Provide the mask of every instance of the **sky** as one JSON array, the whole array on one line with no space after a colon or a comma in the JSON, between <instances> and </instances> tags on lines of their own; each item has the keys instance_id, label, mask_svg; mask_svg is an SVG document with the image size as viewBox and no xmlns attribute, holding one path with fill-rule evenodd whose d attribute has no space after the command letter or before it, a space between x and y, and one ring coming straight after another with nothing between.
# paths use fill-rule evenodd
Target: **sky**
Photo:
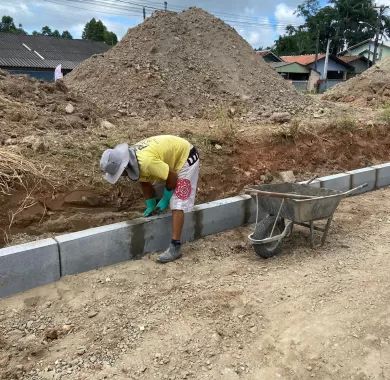
<instances>
[{"instance_id":1,"label":"sky","mask_svg":"<svg viewBox=\"0 0 390 380\"><path fill-rule=\"evenodd\" d=\"M115 32L120 39L126 33L127 29L136 25L142 21L142 6L147 5L146 11L147 17L156 8L162 8L164 1L154 0L0 0L0 15L9 15L13 17L16 25L21 23L24 29L31 33L34 30L39 30L46 25L61 32L66 29L76 38L80 38L84 24L93 17L102 20L109 30ZM190 6L200 7L223 19L234 27L254 48L271 46L288 24L298 25L303 21L294 14L297 5L304 1L301 0L173 0L167 0L168 10L181 10ZM376 0L380 4L390 5L390 0ZM327 0L321 0L322 5L326 4Z\"/></svg>"}]
</instances>

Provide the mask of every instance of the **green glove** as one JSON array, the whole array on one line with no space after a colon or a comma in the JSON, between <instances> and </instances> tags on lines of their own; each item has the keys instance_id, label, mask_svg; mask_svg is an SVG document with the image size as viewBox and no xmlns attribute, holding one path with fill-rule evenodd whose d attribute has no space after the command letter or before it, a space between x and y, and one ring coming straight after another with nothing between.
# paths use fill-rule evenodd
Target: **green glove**
<instances>
[{"instance_id":1,"label":"green glove","mask_svg":"<svg viewBox=\"0 0 390 380\"><path fill-rule=\"evenodd\" d=\"M145 202L146 208L144 212L144 217L148 217L152 215L156 207L156 202L157 204L156 198L152 198L145 200Z\"/></svg>"},{"instance_id":2,"label":"green glove","mask_svg":"<svg viewBox=\"0 0 390 380\"><path fill-rule=\"evenodd\" d=\"M164 188L163 196L156 206L156 210L159 214L160 213L167 209L169 205L170 201L171 198L173 194L173 190L169 190L166 188Z\"/></svg>"}]
</instances>

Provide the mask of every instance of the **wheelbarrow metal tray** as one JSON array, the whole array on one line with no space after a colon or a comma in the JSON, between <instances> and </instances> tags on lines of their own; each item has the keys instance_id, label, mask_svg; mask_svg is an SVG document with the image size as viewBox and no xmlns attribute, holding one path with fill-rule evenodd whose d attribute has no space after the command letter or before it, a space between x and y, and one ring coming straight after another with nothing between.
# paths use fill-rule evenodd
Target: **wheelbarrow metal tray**
<instances>
[{"instance_id":1,"label":"wheelbarrow metal tray","mask_svg":"<svg viewBox=\"0 0 390 380\"><path fill-rule=\"evenodd\" d=\"M336 209L344 195L342 192L335 190L311 187L303 184L285 183L279 184L272 184L255 186L254 189L262 191L295 195L300 195L316 197L307 199L292 199L285 196L283 206L280 212L280 217L285 218L297 223L301 223L330 218ZM258 199L260 211L264 211L268 214L273 215L277 215L281 204L283 202L283 198L268 196L262 196L259 194Z\"/></svg>"}]
</instances>

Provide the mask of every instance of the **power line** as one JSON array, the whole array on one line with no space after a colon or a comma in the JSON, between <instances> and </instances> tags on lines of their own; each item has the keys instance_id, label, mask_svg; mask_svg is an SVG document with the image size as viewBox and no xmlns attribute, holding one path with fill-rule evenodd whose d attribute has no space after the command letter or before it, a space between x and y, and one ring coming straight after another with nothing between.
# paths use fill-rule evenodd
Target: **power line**
<instances>
[{"instance_id":1,"label":"power line","mask_svg":"<svg viewBox=\"0 0 390 380\"><path fill-rule=\"evenodd\" d=\"M158 10L163 10L163 5L159 3L145 1L142 3L132 1L120 0L82 0L43 0L47 2L76 9L81 9L87 11L91 11L102 14L126 17L136 17L140 19L146 16L146 8L151 12ZM258 29L273 31L276 29L285 29L288 25L299 26L285 23L272 23L267 19L263 19L266 21L243 21L238 18L223 19L228 24L233 27L239 29L260 30ZM89 8L88 5L94 5L93 9ZM157 4L160 4L160 8L158 8ZM85 7L79 6L81 5L85 5ZM183 10L188 8L182 8ZM96 9L97 7L101 9Z\"/></svg>"},{"instance_id":2,"label":"power line","mask_svg":"<svg viewBox=\"0 0 390 380\"><path fill-rule=\"evenodd\" d=\"M128 13L124 14L123 12L113 12L105 10L98 10L94 9L93 12L99 13L102 14L106 14L118 16L127 17L141 17L141 13ZM69 7L74 9L78 9L82 10L91 11L91 10L92 9L79 6L67 4L65 4L59 0L42 0L48 3L50 3L58 5L65 7Z\"/></svg>"}]
</instances>

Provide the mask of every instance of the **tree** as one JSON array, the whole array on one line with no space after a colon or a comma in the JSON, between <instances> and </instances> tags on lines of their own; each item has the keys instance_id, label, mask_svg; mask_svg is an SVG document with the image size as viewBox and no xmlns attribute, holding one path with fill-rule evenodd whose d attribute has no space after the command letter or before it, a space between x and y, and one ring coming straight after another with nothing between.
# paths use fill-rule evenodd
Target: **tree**
<instances>
[{"instance_id":1,"label":"tree","mask_svg":"<svg viewBox=\"0 0 390 380\"><path fill-rule=\"evenodd\" d=\"M106 44L113 46L117 44L118 40L116 34L114 32L106 31L104 35L104 40Z\"/></svg>"},{"instance_id":2,"label":"tree","mask_svg":"<svg viewBox=\"0 0 390 380\"><path fill-rule=\"evenodd\" d=\"M53 32L52 32L50 27L48 26L44 26L43 28L42 26L41 33L39 34L46 36L52 36Z\"/></svg>"},{"instance_id":3,"label":"tree","mask_svg":"<svg viewBox=\"0 0 390 380\"><path fill-rule=\"evenodd\" d=\"M19 34L27 34L23 29L21 24L20 23L18 28L17 28L12 17L4 15L1 20L0 25L0 32L5 32Z\"/></svg>"},{"instance_id":4,"label":"tree","mask_svg":"<svg viewBox=\"0 0 390 380\"><path fill-rule=\"evenodd\" d=\"M65 30L64 30L61 35L61 38L66 39L73 39L73 37L70 33L69 31Z\"/></svg>"},{"instance_id":5,"label":"tree","mask_svg":"<svg viewBox=\"0 0 390 380\"><path fill-rule=\"evenodd\" d=\"M49 26L44 26L43 28L42 26L41 32L34 31L33 30L32 35L40 35L53 37L60 38L69 39L73 39L72 35L67 31L66 30L62 32L62 35L56 28L53 32Z\"/></svg>"},{"instance_id":6,"label":"tree","mask_svg":"<svg viewBox=\"0 0 390 380\"><path fill-rule=\"evenodd\" d=\"M276 55L293 55L308 54L315 50L315 41L313 41L312 37L304 28L300 27L296 28L290 25L286 29L288 33L284 36L280 36L276 42L273 51Z\"/></svg>"},{"instance_id":7,"label":"tree","mask_svg":"<svg viewBox=\"0 0 390 380\"><path fill-rule=\"evenodd\" d=\"M321 8L319 0L305 0L302 4L297 7L296 14L304 18L304 23L300 27L291 29L286 29L286 35L280 36L276 43L275 51L279 54L299 54L303 51L306 53L315 53L317 34L319 37L319 52L325 52L328 38L332 40L331 51L335 55L347 47L373 37L376 32L372 26L376 26L378 14L375 9L373 0L330 0L329 5ZM389 17L384 17L383 24L383 29L386 30L386 25L390 26Z\"/></svg>"},{"instance_id":8,"label":"tree","mask_svg":"<svg viewBox=\"0 0 390 380\"><path fill-rule=\"evenodd\" d=\"M51 35L52 37L61 38L61 35L59 31L58 30L54 30Z\"/></svg>"},{"instance_id":9,"label":"tree","mask_svg":"<svg viewBox=\"0 0 390 380\"><path fill-rule=\"evenodd\" d=\"M117 38L116 34L112 32L107 30L106 26L99 19L98 21L93 17L89 22L87 22L83 30L82 37L84 39L98 41L102 41L110 45L115 45L117 42Z\"/></svg>"}]
</instances>

